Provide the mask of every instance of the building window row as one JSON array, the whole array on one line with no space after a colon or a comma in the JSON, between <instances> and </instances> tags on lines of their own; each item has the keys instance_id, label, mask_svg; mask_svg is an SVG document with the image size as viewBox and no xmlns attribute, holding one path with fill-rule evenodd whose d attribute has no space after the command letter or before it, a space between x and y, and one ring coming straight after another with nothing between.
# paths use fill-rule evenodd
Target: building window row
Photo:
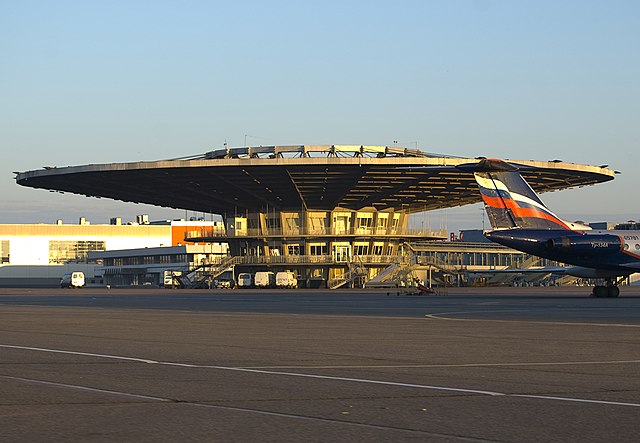
<instances>
[{"instance_id":1,"label":"building window row","mask_svg":"<svg viewBox=\"0 0 640 443\"><path fill-rule=\"evenodd\" d=\"M316 256L328 255L328 249L326 243L321 243L323 244L313 244L309 246L310 254L311 255L318 255Z\"/></svg>"},{"instance_id":2,"label":"building window row","mask_svg":"<svg viewBox=\"0 0 640 443\"><path fill-rule=\"evenodd\" d=\"M105 251L105 241L67 241L49 240L49 264L63 264L69 262L87 262L87 257L89 252Z\"/></svg>"},{"instance_id":3,"label":"building window row","mask_svg":"<svg viewBox=\"0 0 640 443\"><path fill-rule=\"evenodd\" d=\"M187 254L175 254L171 255L138 256L126 257L104 258L104 266L124 266L141 265L160 264L181 263L185 263L187 260Z\"/></svg>"},{"instance_id":4,"label":"building window row","mask_svg":"<svg viewBox=\"0 0 640 443\"><path fill-rule=\"evenodd\" d=\"M325 255L329 255L331 251L342 250L341 254L346 254L347 256L358 255L362 256L369 255L375 255L379 256L386 255L392 255L394 248L394 244L386 244L383 242L374 242L372 243L359 241L352 244L348 242L318 243L309 243L305 245L297 243L281 245L283 249L272 247L270 255L280 255L284 251L285 255L293 256L304 255L320 256ZM242 248L243 255L262 255L260 254L247 254L248 248Z\"/></svg>"}]
</instances>

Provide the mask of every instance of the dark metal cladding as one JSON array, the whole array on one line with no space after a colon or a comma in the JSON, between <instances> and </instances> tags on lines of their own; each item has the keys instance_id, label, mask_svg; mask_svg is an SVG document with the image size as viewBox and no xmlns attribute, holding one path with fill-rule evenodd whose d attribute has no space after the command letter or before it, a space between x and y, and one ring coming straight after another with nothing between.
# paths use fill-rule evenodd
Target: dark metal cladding
<instances>
[{"instance_id":1,"label":"dark metal cladding","mask_svg":"<svg viewBox=\"0 0 640 443\"><path fill-rule=\"evenodd\" d=\"M525 252L535 255L551 258L549 253L551 252L547 246L547 241L560 236L567 231L551 230L527 229L519 229L496 230L485 233L485 237L494 242Z\"/></svg>"},{"instance_id":2,"label":"dark metal cladding","mask_svg":"<svg viewBox=\"0 0 640 443\"><path fill-rule=\"evenodd\" d=\"M601 255L614 254L622 251L624 244L620 237L616 235L604 234L600 235L580 235L564 236L547 240L547 246L550 250L562 253L570 252L575 254L584 255Z\"/></svg>"},{"instance_id":3,"label":"dark metal cladding","mask_svg":"<svg viewBox=\"0 0 640 443\"><path fill-rule=\"evenodd\" d=\"M585 234L576 231L531 229L508 229L486 232L485 236L492 241L530 254L568 264L590 268L605 269L617 269L620 265L638 261L634 257L623 254L616 254L623 249L623 242L618 236L607 234Z\"/></svg>"}]
</instances>

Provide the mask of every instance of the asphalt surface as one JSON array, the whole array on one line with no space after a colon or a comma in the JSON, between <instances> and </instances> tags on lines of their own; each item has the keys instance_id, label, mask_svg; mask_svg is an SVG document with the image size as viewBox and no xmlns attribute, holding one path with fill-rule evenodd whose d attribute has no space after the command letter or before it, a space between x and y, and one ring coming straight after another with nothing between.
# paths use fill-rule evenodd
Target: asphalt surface
<instances>
[{"instance_id":1,"label":"asphalt surface","mask_svg":"<svg viewBox=\"0 0 640 443\"><path fill-rule=\"evenodd\" d=\"M620 299L587 298L588 288L462 289L447 290L438 296L387 295L386 291L224 291L116 290L0 289L0 436L3 441L521 441L637 441L640 424L640 288L623 288Z\"/></svg>"}]
</instances>

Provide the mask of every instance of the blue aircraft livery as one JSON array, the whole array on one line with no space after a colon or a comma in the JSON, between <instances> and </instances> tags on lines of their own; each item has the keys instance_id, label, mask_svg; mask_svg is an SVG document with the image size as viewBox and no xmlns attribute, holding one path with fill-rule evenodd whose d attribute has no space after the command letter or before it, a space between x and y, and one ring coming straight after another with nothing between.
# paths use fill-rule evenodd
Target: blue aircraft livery
<instances>
[{"instance_id":1,"label":"blue aircraft livery","mask_svg":"<svg viewBox=\"0 0 640 443\"><path fill-rule=\"evenodd\" d=\"M617 297L619 293L618 283L631 274L640 271L640 231L617 230L596 231L585 225L562 220L549 210L521 175L517 166L497 159L484 159L474 166L464 165L464 169L472 169L482 197L493 230L484 233L490 240L529 254L572 265L572 267L563 268L566 274L587 278L604 279L605 284L595 286L592 293L595 297Z\"/></svg>"}]
</instances>

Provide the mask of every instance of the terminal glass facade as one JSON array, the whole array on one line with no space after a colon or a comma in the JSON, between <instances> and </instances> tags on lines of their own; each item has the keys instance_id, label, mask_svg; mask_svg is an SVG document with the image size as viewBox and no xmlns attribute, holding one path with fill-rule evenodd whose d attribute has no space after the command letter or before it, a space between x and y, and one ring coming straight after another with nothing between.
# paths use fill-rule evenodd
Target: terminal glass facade
<instances>
[{"instance_id":1,"label":"terminal glass facade","mask_svg":"<svg viewBox=\"0 0 640 443\"><path fill-rule=\"evenodd\" d=\"M272 209L255 212L247 211L223 218L226 230L197 231L186 235L185 240L199 242L227 242L238 272L248 272L289 270L295 274L300 286L315 287L319 285L334 287L341 284L357 284L370 279L391 265L406 260L406 244L410 241L447 238L445 232L408 228L409 212L405 210L377 210L373 207L367 207L357 211L344 208L336 208L332 210L320 210L280 211Z\"/></svg>"},{"instance_id":2,"label":"terminal glass facade","mask_svg":"<svg viewBox=\"0 0 640 443\"><path fill-rule=\"evenodd\" d=\"M70 262L87 262L88 252L105 251L105 241L89 241L49 240L49 264L62 264Z\"/></svg>"}]
</instances>

